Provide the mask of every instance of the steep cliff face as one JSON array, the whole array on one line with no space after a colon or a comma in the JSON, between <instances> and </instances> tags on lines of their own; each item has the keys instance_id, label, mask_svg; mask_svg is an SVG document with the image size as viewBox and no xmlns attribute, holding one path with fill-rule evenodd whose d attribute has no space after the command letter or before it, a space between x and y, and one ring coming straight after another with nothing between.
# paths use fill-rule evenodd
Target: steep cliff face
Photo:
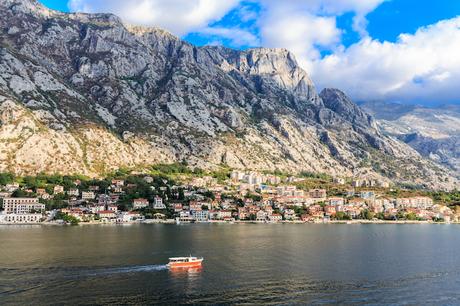
<instances>
[{"instance_id":1,"label":"steep cliff face","mask_svg":"<svg viewBox=\"0 0 460 306\"><path fill-rule=\"evenodd\" d=\"M407 105L367 102L362 105L366 110L374 114L383 133L390 135L399 139L411 146L423 156L446 166L453 170L457 176L460 176L460 107L455 105L443 105L436 107L429 108L415 105L407 106ZM389 110L399 110L392 112Z\"/></svg>"},{"instance_id":2,"label":"steep cliff face","mask_svg":"<svg viewBox=\"0 0 460 306\"><path fill-rule=\"evenodd\" d=\"M160 29L127 25L112 14L65 14L46 9L33 0L1 0L0 5L0 113L2 120L0 127L0 141L4 145L0 153L0 168L23 172L53 171L95 174L122 166L145 165L158 162L169 162L186 159L190 164L207 168L224 164L238 168L325 172L337 175L369 175L434 186L452 186L454 182L443 168L422 158L417 152L401 142L382 135L370 117L338 90L327 89L318 95L307 73L299 67L293 55L285 49L254 49L238 51L220 47L195 47Z\"/></svg>"}]
</instances>

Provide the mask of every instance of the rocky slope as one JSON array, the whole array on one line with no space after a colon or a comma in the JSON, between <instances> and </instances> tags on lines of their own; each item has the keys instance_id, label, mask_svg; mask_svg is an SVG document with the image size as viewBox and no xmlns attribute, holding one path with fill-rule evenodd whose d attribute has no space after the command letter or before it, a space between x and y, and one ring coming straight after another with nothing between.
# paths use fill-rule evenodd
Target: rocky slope
<instances>
[{"instance_id":1,"label":"rocky slope","mask_svg":"<svg viewBox=\"0 0 460 306\"><path fill-rule=\"evenodd\" d=\"M160 29L138 27L124 24L118 17L108 14L65 14L47 9L33 0L0 0L0 144L0 168L23 173L44 171L76 172L94 175L122 166L139 166L186 159L192 165L208 168L224 164L237 168L326 172L334 175L353 176L369 176L436 187L452 187L457 183L444 168L424 158L404 143L381 133L372 118L338 90L326 89L319 95L306 72L301 69L291 53L282 49L255 49L239 51L218 47L195 47Z\"/></svg>"},{"instance_id":2,"label":"rocky slope","mask_svg":"<svg viewBox=\"0 0 460 306\"><path fill-rule=\"evenodd\" d=\"M394 136L408 144L416 150L423 156L442 164L450 168L455 172L457 176L460 176L460 107L453 105L444 105L432 108L412 105L388 104L376 103L369 102L362 105L367 111L375 116L380 127L386 134ZM387 111L387 109L400 111L395 112Z\"/></svg>"}]
</instances>

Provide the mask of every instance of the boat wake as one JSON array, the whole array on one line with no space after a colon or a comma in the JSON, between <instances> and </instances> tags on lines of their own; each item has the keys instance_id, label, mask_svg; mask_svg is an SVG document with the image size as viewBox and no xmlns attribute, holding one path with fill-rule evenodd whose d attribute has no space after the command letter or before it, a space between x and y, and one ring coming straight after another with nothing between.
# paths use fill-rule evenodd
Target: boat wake
<instances>
[{"instance_id":1,"label":"boat wake","mask_svg":"<svg viewBox=\"0 0 460 306\"><path fill-rule=\"evenodd\" d=\"M159 271L168 269L167 265L142 265L138 266L129 266L123 267L107 268L90 271L87 271L87 273L79 274L82 276L98 276L114 274L130 273L147 272Z\"/></svg>"}]
</instances>

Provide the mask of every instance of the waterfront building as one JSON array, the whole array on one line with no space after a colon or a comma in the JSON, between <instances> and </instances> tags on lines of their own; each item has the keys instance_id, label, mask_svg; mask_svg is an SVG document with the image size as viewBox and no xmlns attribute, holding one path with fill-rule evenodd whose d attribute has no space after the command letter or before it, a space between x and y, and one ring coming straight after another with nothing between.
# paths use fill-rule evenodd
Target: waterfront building
<instances>
[{"instance_id":1,"label":"waterfront building","mask_svg":"<svg viewBox=\"0 0 460 306\"><path fill-rule=\"evenodd\" d=\"M45 209L45 205L38 202L38 198L3 198L3 208L6 214L28 214L34 211L37 212L43 212Z\"/></svg>"},{"instance_id":2,"label":"waterfront building","mask_svg":"<svg viewBox=\"0 0 460 306\"><path fill-rule=\"evenodd\" d=\"M287 209L285 210L284 211L284 218L287 220L291 220L295 219L296 215L294 210L292 209Z\"/></svg>"},{"instance_id":3,"label":"waterfront building","mask_svg":"<svg viewBox=\"0 0 460 306\"><path fill-rule=\"evenodd\" d=\"M42 222L43 216L42 214L34 213L25 213L21 214L11 213L12 214L8 214L0 215L0 224L1 222L12 223L37 223Z\"/></svg>"},{"instance_id":4,"label":"waterfront building","mask_svg":"<svg viewBox=\"0 0 460 306\"><path fill-rule=\"evenodd\" d=\"M272 214L268 216L268 217L271 222L277 222L282 221L282 215L277 213L273 214Z\"/></svg>"},{"instance_id":5,"label":"waterfront building","mask_svg":"<svg viewBox=\"0 0 460 306\"><path fill-rule=\"evenodd\" d=\"M192 211L192 216L194 220L200 222L204 222L209 220L209 211L205 210L194 210L196 211Z\"/></svg>"},{"instance_id":6,"label":"waterfront building","mask_svg":"<svg viewBox=\"0 0 460 306\"><path fill-rule=\"evenodd\" d=\"M265 211L261 210L256 213L256 221L266 221L267 217L267 213Z\"/></svg>"},{"instance_id":7,"label":"waterfront building","mask_svg":"<svg viewBox=\"0 0 460 306\"><path fill-rule=\"evenodd\" d=\"M104 211L100 211L96 214L104 221L111 221L115 219L117 217L115 212L110 210L102 210Z\"/></svg>"},{"instance_id":8,"label":"waterfront building","mask_svg":"<svg viewBox=\"0 0 460 306\"><path fill-rule=\"evenodd\" d=\"M231 218L232 216L232 212L229 210L219 210L221 211L217 211L217 215L218 219L224 219Z\"/></svg>"},{"instance_id":9,"label":"waterfront building","mask_svg":"<svg viewBox=\"0 0 460 306\"><path fill-rule=\"evenodd\" d=\"M118 220L118 221L123 222L127 222L140 221L144 220L144 218L140 213L131 211L129 212L124 212L119 215Z\"/></svg>"},{"instance_id":10,"label":"waterfront building","mask_svg":"<svg viewBox=\"0 0 460 306\"><path fill-rule=\"evenodd\" d=\"M240 220L244 220L248 219L250 215L248 211L247 207L238 207L238 217Z\"/></svg>"},{"instance_id":11,"label":"waterfront building","mask_svg":"<svg viewBox=\"0 0 460 306\"><path fill-rule=\"evenodd\" d=\"M184 210L179 212L179 220L182 222L189 222L193 220L191 215L189 211L186 211Z\"/></svg>"}]
</instances>

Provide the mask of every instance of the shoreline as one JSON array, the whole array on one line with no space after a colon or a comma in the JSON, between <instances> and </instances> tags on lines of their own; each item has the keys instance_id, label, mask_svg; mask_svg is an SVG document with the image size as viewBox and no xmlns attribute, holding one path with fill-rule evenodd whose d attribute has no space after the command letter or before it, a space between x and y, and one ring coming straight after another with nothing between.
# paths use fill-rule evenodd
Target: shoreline
<instances>
[{"instance_id":1,"label":"shoreline","mask_svg":"<svg viewBox=\"0 0 460 306\"><path fill-rule=\"evenodd\" d=\"M238 224L265 224L269 225L286 224L309 224L313 225L342 224L348 225L361 224L379 224L383 225L388 224L443 224L460 224L460 222L444 222L422 221L398 220L334 220L326 222L314 222L292 221L267 222L261 221L236 220L231 222L226 221L222 221L194 222L184 222L176 223L176 221L171 219L172 220L160 220L136 222L125 222L121 223L111 222L80 222L78 225L88 226L86 225L102 225L119 226L128 225L161 224L179 225L186 224L227 224L231 225ZM53 222L41 222L37 223L0 223L0 226L13 226L17 225L24 226L71 226L70 224L66 224Z\"/></svg>"}]
</instances>

